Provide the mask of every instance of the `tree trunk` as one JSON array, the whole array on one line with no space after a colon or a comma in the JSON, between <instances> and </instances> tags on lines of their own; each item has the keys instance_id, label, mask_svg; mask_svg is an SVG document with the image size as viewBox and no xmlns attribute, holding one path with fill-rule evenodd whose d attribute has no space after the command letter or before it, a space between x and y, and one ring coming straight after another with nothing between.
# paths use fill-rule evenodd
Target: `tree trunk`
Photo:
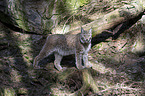
<instances>
[{"instance_id":1,"label":"tree trunk","mask_svg":"<svg viewBox=\"0 0 145 96\"><path fill-rule=\"evenodd\" d=\"M93 32L92 35L94 38L97 34L101 34L103 31L108 30L113 28L114 29L119 25L123 23L133 19L133 20L137 18L138 19L134 21L136 21L140 19L144 12L145 8L143 5L143 2L139 2L138 0L135 0L130 3L130 4L122 6L122 7L111 12L107 14L102 17L97 19L90 23L86 24L82 26L84 29L88 29L93 28ZM80 32L80 28L81 27L77 28L73 30L72 30L66 34L76 34ZM132 22L131 25L132 25L136 22ZM129 26L128 24L127 26Z\"/></svg>"}]
</instances>

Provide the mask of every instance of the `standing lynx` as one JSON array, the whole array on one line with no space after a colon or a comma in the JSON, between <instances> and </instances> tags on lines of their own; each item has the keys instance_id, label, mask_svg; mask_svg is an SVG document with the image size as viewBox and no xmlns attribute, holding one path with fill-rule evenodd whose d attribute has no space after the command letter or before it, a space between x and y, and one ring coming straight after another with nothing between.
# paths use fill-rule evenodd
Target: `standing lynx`
<instances>
[{"instance_id":1,"label":"standing lynx","mask_svg":"<svg viewBox=\"0 0 145 96\"><path fill-rule=\"evenodd\" d=\"M61 61L63 56L74 54L75 54L76 66L79 69L84 69L82 68L87 67L87 68L91 67L88 62L88 51L90 50L91 46L92 33L92 29L88 30L90 31L85 31L82 27L81 29L81 33L74 35L68 35L56 34L48 36L46 41L43 47L38 56L35 57L33 64L34 67L37 67L38 65L39 61L51 54L54 53L55 57L54 66L55 64L55 66L59 71L63 69L60 64ZM82 64L82 58L83 60L84 66Z\"/></svg>"}]
</instances>

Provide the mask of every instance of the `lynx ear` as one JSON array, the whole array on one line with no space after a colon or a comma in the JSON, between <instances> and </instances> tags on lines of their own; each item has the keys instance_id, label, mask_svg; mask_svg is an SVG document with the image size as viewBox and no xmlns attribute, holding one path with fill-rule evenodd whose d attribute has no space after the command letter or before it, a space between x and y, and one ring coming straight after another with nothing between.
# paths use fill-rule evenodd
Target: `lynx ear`
<instances>
[{"instance_id":1,"label":"lynx ear","mask_svg":"<svg viewBox=\"0 0 145 96\"><path fill-rule=\"evenodd\" d=\"M92 34L92 27L89 31L90 34Z\"/></svg>"},{"instance_id":2,"label":"lynx ear","mask_svg":"<svg viewBox=\"0 0 145 96\"><path fill-rule=\"evenodd\" d=\"M81 33L84 33L84 30L81 26Z\"/></svg>"}]
</instances>

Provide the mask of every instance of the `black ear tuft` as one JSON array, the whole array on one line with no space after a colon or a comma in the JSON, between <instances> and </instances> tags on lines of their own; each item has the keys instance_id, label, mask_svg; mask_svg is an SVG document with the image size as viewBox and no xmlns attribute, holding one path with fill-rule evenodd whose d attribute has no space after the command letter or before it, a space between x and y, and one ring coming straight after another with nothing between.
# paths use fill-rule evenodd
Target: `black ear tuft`
<instances>
[{"instance_id":1,"label":"black ear tuft","mask_svg":"<svg viewBox=\"0 0 145 96\"><path fill-rule=\"evenodd\" d=\"M81 33L84 33L84 30L81 26Z\"/></svg>"}]
</instances>

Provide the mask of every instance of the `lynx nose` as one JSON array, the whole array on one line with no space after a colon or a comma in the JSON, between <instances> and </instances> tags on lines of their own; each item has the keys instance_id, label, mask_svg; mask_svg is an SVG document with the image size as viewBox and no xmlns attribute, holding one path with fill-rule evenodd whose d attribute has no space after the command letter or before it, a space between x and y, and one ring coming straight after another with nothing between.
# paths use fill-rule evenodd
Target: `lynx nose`
<instances>
[{"instance_id":1,"label":"lynx nose","mask_svg":"<svg viewBox=\"0 0 145 96\"><path fill-rule=\"evenodd\" d=\"M91 39L86 39L86 42L89 43L91 42Z\"/></svg>"}]
</instances>

